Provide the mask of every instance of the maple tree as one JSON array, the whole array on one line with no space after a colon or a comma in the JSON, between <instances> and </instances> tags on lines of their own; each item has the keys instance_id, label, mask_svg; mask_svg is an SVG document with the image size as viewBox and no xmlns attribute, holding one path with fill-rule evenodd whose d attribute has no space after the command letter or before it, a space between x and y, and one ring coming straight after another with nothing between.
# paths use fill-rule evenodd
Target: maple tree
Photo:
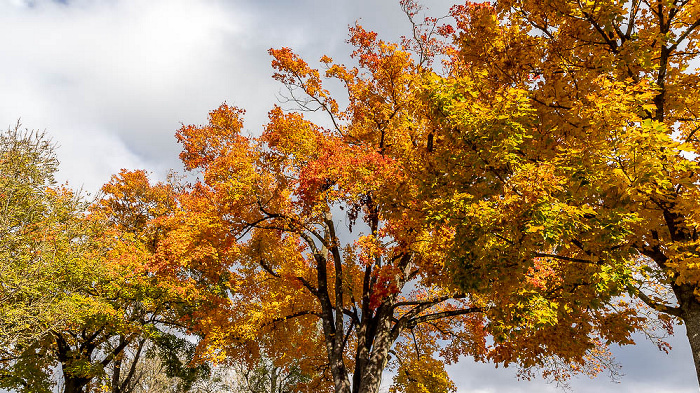
<instances>
[{"instance_id":1,"label":"maple tree","mask_svg":"<svg viewBox=\"0 0 700 393\"><path fill-rule=\"evenodd\" d=\"M113 393L126 393L134 390L139 384L139 366L146 357L154 357L164 365L168 376L177 378L177 384L170 387L185 392L193 382L207 375L208 366L190 367L188 363L192 360L194 345L182 336L187 330L181 320L196 303L196 293L188 290L187 285L172 275L160 273L154 257L159 240L167 229L161 224L162 220L175 206L175 186L170 183L151 184L144 171L122 171L102 187L103 194L90 208L90 215L85 219L97 223L99 230L92 234L92 240L100 246L95 256L107 270L99 282L92 284L91 298L99 302L100 308L74 326L68 326L53 332L58 344L56 356L63 366L65 393L108 389Z\"/></svg>"},{"instance_id":2,"label":"maple tree","mask_svg":"<svg viewBox=\"0 0 700 393\"><path fill-rule=\"evenodd\" d=\"M697 60L700 19L700 8L695 1L628 1L508 0L490 4L467 3L452 9L456 24L443 30L451 44L446 46L449 75L433 78L428 93L439 118L434 131L445 149L434 170L437 186L425 195L433 200L432 218L455 224L460 242L453 247L452 268L463 288L478 285L488 276L502 283L507 271L546 290L536 295L555 321L572 318L572 304L585 304L596 311L619 295L628 294L657 311L669 330L675 317L684 322L700 380L700 319L698 253L698 101L695 96L699 75L693 62ZM492 95L513 108L511 114L483 116ZM465 170L463 162L487 169L488 177ZM621 323L610 327L617 332L640 327ZM485 119L479 127L474 127L473 118ZM518 125L507 128L497 126L506 123Z\"/></svg>"},{"instance_id":3,"label":"maple tree","mask_svg":"<svg viewBox=\"0 0 700 393\"><path fill-rule=\"evenodd\" d=\"M180 156L187 169L200 172L200 180L178 197L181 209L172 216L172 227L157 253L164 266L184 267L220 299L211 298L208 310L193 315L193 330L203 335L203 357L222 360L227 357L254 362L268 356L278 368L293 364L311 380L296 387L299 391L376 392L387 363L398 369L393 391L455 391L443 365L465 355L506 364L516 363L526 370L541 366L555 379L580 370L595 372L606 356L599 346L609 342L630 343L629 332L639 321L625 304L597 306L603 293L610 299L620 293L609 276L598 281L605 289L587 293L580 304L570 298L571 317L559 319L546 298L531 295L547 285L563 295L567 289L558 288L554 270L541 269L536 280L523 280L506 267L472 277L478 285L456 286L450 263L451 251L463 236L452 222L436 218L436 197L429 190L471 181L465 192L482 193L481 199L488 205L488 189L497 184L491 167L480 165L467 146L445 146L446 137L439 133L434 105L425 99L435 77L430 68L433 57L450 49L433 42L417 23L414 38L400 45L386 42L359 26L351 28L350 41L360 67L348 68L325 56L321 60L325 73L313 68L288 48L270 50L275 78L286 86L296 111L273 107L261 136L243 135L243 110L224 104L209 114L209 124L183 126L176 134L184 149ZM464 126L507 134L521 130L533 111L524 94L503 83L496 94L458 94L477 110L461 112ZM324 77L342 83L348 104L342 106L324 86ZM326 122L312 122L304 114L310 111L326 114ZM515 112L522 114L523 121L510 121ZM403 3L412 18L412 2ZM502 256L489 266L505 263ZM450 159L451 148L461 149ZM418 48L417 61L410 50ZM456 171L441 171L447 165Z\"/></svg>"},{"instance_id":4,"label":"maple tree","mask_svg":"<svg viewBox=\"0 0 700 393\"><path fill-rule=\"evenodd\" d=\"M2 184L2 214L1 218L2 234L1 252L4 260L2 275L2 327L3 349L13 342L21 343L33 338L43 326L51 326L51 321L57 317L52 296L44 292L42 286L48 284L43 270L32 266L43 252L54 252L67 260L73 256L61 241L67 239L59 239L54 244L50 243L55 227L59 226L61 221L71 217L79 207L69 193L62 194L60 190L48 189L54 185L53 174L56 164L51 143L43 134L21 130L19 125L0 135L0 180ZM37 307L19 302L28 297L33 297L32 301ZM42 225L46 226L47 236L42 238L38 233ZM49 277L57 271L46 272Z\"/></svg>"}]
</instances>

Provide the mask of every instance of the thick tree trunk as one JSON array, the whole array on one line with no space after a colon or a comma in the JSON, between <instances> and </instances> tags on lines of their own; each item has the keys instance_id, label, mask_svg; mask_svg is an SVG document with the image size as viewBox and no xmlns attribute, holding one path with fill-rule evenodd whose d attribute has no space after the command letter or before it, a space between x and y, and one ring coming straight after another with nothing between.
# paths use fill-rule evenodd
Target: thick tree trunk
<instances>
[{"instance_id":1,"label":"thick tree trunk","mask_svg":"<svg viewBox=\"0 0 700 393\"><path fill-rule=\"evenodd\" d=\"M686 332L693 356L698 382L700 385L700 303L696 297L695 293L696 285L671 283L671 286L679 305L680 313L680 318L683 320L686 327ZM685 224L685 218L680 214L675 211L675 202L662 212L673 242L679 242L681 245L686 242L697 240L696 235ZM655 247L659 255L654 254L650 255L657 263L661 269L666 269L668 260L667 256L663 254L659 246Z\"/></svg>"},{"instance_id":2,"label":"thick tree trunk","mask_svg":"<svg viewBox=\"0 0 700 393\"><path fill-rule=\"evenodd\" d=\"M351 386L344 364L342 351L329 351L329 355L336 393L377 393L381 384L381 380L391 347L396 338L392 334L390 314L391 307L384 305L377 313L376 326L369 326L373 324L367 320L363 321L360 331L361 335L358 341L361 346L356 353L355 366Z\"/></svg>"},{"instance_id":3,"label":"thick tree trunk","mask_svg":"<svg viewBox=\"0 0 700 393\"><path fill-rule=\"evenodd\" d=\"M84 393L84 389L90 380L86 378L75 377L69 376L64 373L64 389L63 393Z\"/></svg>"},{"instance_id":4,"label":"thick tree trunk","mask_svg":"<svg viewBox=\"0 0 700 393\"><path fill-rule=\"evenodd\" d=\"M335 393L351 393L351 388L348 376L343 364L342 353L340 355L331 360L333 364L331 365L335 388Z\"/></svg>"},{"instance_id":5,"label":"thick tree trunk","mask_svg":"<svg viewBox=\"0 0 700 393\"><path fill-rule=\"evenodd\" d=\"M383 304L377 312L377 320L376 333L373 338L371 353L360 377L360 382L359 393L377 393L380 387L382 375L387 362L389 352L396 338L392 334L391 322L392 312L392 307L387 304Z\"/></svg>"},{"instance_id":6,"label":"thick tree trunk","mask_svg":"<svg viewBox=\"0 0 700 393\"><path fill-rule=\"evenodd\" d=\"M361 385L359 391L361 393L377 393L381 384L381 379L386 363L388 353L392 343L390 341L388 332L378 335L376 342L377 346L376 350L373 350L373 354L370 360L364 369L363 375L360 377L361 381Z\"/></svg>"},{"instance_id":7,"label":"thick tree trunk","mask_svg":"<svg viewBox=\"0 0 700 393\"><path fill-rule=\"evenodd\" d=\"M63 393L84 393L84 389L90 381L90 378L78 377L66 371L66 366L70 364L74 361L73 356L73 351L62 335L54 332L56 338L57 352L57 357L61 365L64 382ZM88 356L92 351L91 347L88 351Z\"/></svg>"},{"instance_id":8,"label":"thick tree trunk","mask_svg":"<svg viewBox=\"0 0 700 393\"><path fill-rule=\"evenodd\" d=\"M696 375L700 385L700 303L695 299L693 298L686 301L685 304L681 304L682 312L682 318L685 324L686 332L692 352L696 371Z\"/></svg>"}]
</instances>

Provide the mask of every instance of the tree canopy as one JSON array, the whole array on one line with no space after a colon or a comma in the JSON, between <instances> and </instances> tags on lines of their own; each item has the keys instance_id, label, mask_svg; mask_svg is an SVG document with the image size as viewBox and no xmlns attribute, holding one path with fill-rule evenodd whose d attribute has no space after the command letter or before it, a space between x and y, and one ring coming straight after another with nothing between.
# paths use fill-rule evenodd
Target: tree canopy
<instances>
[{"instance_id":1,"label":"tree canopy","mask_svg":"<svg viewBox=\"0 0 700 393\"><path fill-rule=\"evenodd\" d=\"M185 388L207 373L206 366L192 367L188 364L194 354L194 345L181 337L187 330L180 320L195 303L196 294L170 275L158 274L152 263L160 230L156 220L174 208L173 187L165 184L150 185L144 171L123 172L104 187L104 194L92 206L67 188L56 185L53 179L58 164L50 141L41 133L22 131L19 126L0 134L0 226L0 255L3 261L0 273L0 388L26 392L50 392L57 384L64 393L100 392L131 393L141 377L137 371L140 361L157 348L157 358L168 366L168 374L178 379Z\"/></svg>"},{"instance_id":2,"label":"tree canopy","mask_svg":"<svg viewBox=\"0 0 700 393\"><path fill-rule=\"evenodd\" d=\"M457 23L450 37L454 46L449 58L454 67L431 87L431 99L442 118L441 135L449 143L458 143L470 153L474 165L491 169L494 179L487 202L471 195L472 178L459 176L453 185L441 188L438 201L449 201L434 212L436 218L449 217L465 240L455 247L454 271L464 287L471 285L471 277L493 272L494 262L504 257L533 279L542 281L541 272L547 272L546 286L559 289L547 295L559 319L569 316L567 297L577 302L587 299L605 301L606 295L627 293L659 312L663 322L678 317L685 325L699 371L697 250L698 166L698 102L692 92L697 88L698 74L692 62L697 58L699 9L693 1L637 1L562 2L505 1L494 4L468 4L451 9ZM514 90L531 111L521 128L506 134L493 134L491 124L475 129L468 124L470 110L464 105L471 81L477 79L479 93L496 95L504 85ZM449 173L455 168L448 165L441 171ZM516 103L517 99L503 97L505 102Z\"/></svg>"},{"instance_id":3,"label":"tree canopy","mask_svg":"<svg viewBox=\"0 0 700 393\"><path fill-rule=\"evenodd\" d=\"M255 359L265 354L278 366L294 364L312 378L307 389L376 393L386 364L396 366L395 391L451 391L455 388L442 367L464 355L505 364L517 363L526 373L537 367L553 378L563 378L575 371L594 371L607 362L605 343L631 343L629 333L639 326L639 319L625 302L615 300L625 289L626 272L594 264L566 270L566 277L559 277L557 267L543 259L542 265L526 266L506 251L482 257L487 268L462 274L455 261L465 261L463 243L475 240L468 231L493 231L450 210L458 206L494 218L503 211L489 212L489 203L498 203L509 161L515 163L522 133L529 131L537 114L524 90L510 84L488 85L487 75L457 75L462 64L455 46L443 45L422 33L437 22L428 18L427 25L416 24L416 37L401 44L388 43L358 25L349 30L357 67L346 67L325 56L319 60L325 71L315 69L288 48L270 49L275 78L286 86L294 110L272 109L261 136L243 134L242 110L225 104L210 113L208 125L182 127L176 135L184 147L181 157L187 169L200 172L200 181L182 194L172 230L162 244L161 256L175 266L188 266L221 292L220 309L196 318L210 356ZM432 71L430 63L439 54L450 54L451 73L442 79ZM340 81L348 104L343 106L323 84L326 79ZM573 295L570 285L592 275L596 282ZM449 101L457 95L454 113L464 131L450 124ZM529 185L533 201L540 185L521 175L520 181ZM326 121L310 121L307 112L323 112ZM403 4L410 17L415 17L415 5L408 2ZM494 252L492 245L475 243L468 246Z\"/></svg>"}]
</instances>

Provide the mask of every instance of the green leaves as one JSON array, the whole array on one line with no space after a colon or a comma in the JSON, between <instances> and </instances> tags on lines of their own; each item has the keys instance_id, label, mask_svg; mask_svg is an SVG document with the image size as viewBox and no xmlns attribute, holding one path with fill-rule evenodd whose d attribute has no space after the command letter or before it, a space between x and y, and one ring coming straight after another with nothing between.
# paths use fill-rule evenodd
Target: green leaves
<instances>
[{"instance_id":1,"label":"green leaves","mask_svg":"<svg viewBox=\"0 0 700 393\"><path fill-rule=\"evenodd\" d=\"M85 273L100 270L97 266L87 267L86 253L90 247L83 241L89 227L80 221L80 212L85 205L69 191L55 186L53 176L57 163L51 144L44 135L20 130L19 126L0 135L0 229L0 258L3 262L0 272L0 325L1 349L28 343L60 324L73 320L73 315L65 313L64 307L71 302L72 293L84 285Z\"/></svg>"},{"instance_id":2,"label":"green leaves","mask_svg":"<svg viewBox=\"0 0 700 393\"><path fill-rule=\"evenodd\" d=\"M104 270L98 259L94 258L95 246L88 240L93 226L82 218L86 204L69 190L55 185L53 176L58 164L53 151L53 146L43 134L20 130L18 126L0 135L0 250L0 288L0 359L0 382L7 388L28 386L38 392L53 385L48 376L51 364L49 355L53 332L84 323L89 316L104 309L103 305L96 305L90 295L91 285L99 280Z\"/></svg>"}]
</instances>

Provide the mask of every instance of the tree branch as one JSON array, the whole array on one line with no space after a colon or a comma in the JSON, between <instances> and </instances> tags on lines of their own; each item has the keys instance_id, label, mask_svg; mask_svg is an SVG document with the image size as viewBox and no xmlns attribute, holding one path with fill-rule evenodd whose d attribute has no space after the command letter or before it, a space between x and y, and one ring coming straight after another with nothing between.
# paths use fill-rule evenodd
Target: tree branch
<instances>
[{"instance_id":1,"label":"tree branch","mask_svg":"<svg viewBox=\"0 0 700 393\"><path fill-rule=\"evenodd\" d=\"M602 263L584 259L576 258L564 256L553 254L543 253L537 252L533 254L536 257L545 257L552 258L574 262L592 264L600 265Z\"/></svg>"},{"instance_id":2,"label":"tree branch","mask_svg":"<svg viewBox=\"0 0 700 393\"><path fill-rule=\"evenodd\" d=\"M657 311L669 314L680 318L682 312L680 308L666 305L659 303L655 301L645 294L639 289L635 287L635 292L634 294L646 304Z\"/></svg>"},{"instance_id":3,"label":"tree branch","mask_svg":"<svg viewBox=\"0 0 700 393\"><path fill-rule=\"evenodd\" d=\"M689 26L678 38L674 44L670 47L669 46L668 51L669 53L673 51L678 47L680 43L686 39L694 30L700 26L700 19L697 19L694 23Z\"/></svg>"},{"instance_id":4,"label":"tree branch","mask_svg":"<svg viewBox=\"0 0 700 393\"><path fill-rule=\"evenodd\" d=\"M261 326L261 327L265 327L274 324L296 318L301 316L310 315L314 315L320 318L320 314L314 311L304 310L306 311L301 311L282 317L273 318L273 319L266 323Z\"/></svg>"},{"instance_id":5,"label":"tree branch","mask_svg":"<svg viewBox=\"0 0 700 393\"><path fill-rule=\"evenodd\" d=\"M487 309L480 307L473 307L471 308L463 309L446 311L415 317L408 321L407 327L412 327L420 323L451 317L469 314L474 313L480 313L485 311Z\"/></svg>"}]
</instances>

